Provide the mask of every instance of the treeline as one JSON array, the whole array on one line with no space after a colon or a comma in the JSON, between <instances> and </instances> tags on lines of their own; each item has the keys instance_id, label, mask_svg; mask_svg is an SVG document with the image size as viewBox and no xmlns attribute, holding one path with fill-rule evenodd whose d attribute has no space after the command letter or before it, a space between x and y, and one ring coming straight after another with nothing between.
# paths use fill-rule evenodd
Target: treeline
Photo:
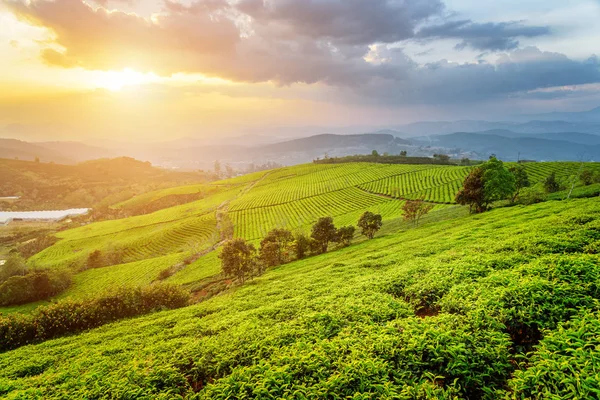
<instances>
[{"instance_id":1,"label":"treeline","mask_svg":"<svg viewBox=\"0 0 600 400\"><path fill-rule=\"evenodd\" d=\"M260 243L259 249L244 239L239 238L230 240L225 243L220 255L222 271L225 276L233 277L242 283L249 277L262 275L267 268L276 266L305 258L310 255L316 255L326 253L333 242L340 247L346 247L350 245L356 230L355 226L346 226L338 228L334 225L332 217L321 217L312 227L310 236L300 233L293 234L290 230L281 228L273 229ZM362 234L371 239L382 226L382 216L366 211L358 220L357 225L361 230Z\"/></svg>"},{"instance_id":2,"label":"treeline","mask_svg":"<svg viewBox=\"0 0 600 400\"><path fill-rule=\"evenodd\" d=\"M467 158L464 158L460 160L455 160L444 154L436 154L432 157L418 157L403 155L389 155L385 154L381 155L375 151L370 155L356 155L340 157L326 157L322 159L317 158L312 162L316 164L335 164L342 163L365 162L372 163L395 164L424 164L447 165L473 165L477 163L477 161L472 161Z\"/></svg>"},{"instance_id":3,"label":"treeline","mask_svg":"<svg viewBox=\"0 0 600 400\"><path fill-rule=\"evenodd\" d=\"M189 292L177 286L161 284L157 284L141 288L126 289L122 288L85 301L64 300L48 306L39 307L30 315L15 313L4 316L0 315L0 351L7 351L21 346L46 340L94 328L117 320L146 314L165 309L173 309L183 307L189 304L190 296Z\"/></svg>"},{"instance_id":4,"label":"treeline","mask_svg":"<svg viewBox=\"0 0 600 400\"><path fill-rule=\"evenodd\" d=\"M21 258L16 255L11 255L4 265L0 266L0 306L7 306L24 304L47 299L60 293L67 289L71 284L71 277L70 273L64 270L49 270L29 269Z\"/></svg>"},{"instance_id":5,"label":"treeline","mask_svg":"<svg viewBox=\"0 0 600 400\"><path fill-rule=\"evenodd\" d=\"M491 204L497 201L508 200L512 203L519 201L523 204L530 204L544 201L544 195L558 192L575 186L576 180L572 178L570 182L559 182L555 172L551 172L542 183L545 194L535 190L525 191L523 190L532 186L524 166L520 164L506 167L502 161L493 156L488 161L473 168L463 182L463 186L456 195L455 200L458 204L468 205L472 213L480 213L489 209ZM576 177L585 187L594 183L600 183L600 173L585 168Z\"/></svg>"}]
</instances>

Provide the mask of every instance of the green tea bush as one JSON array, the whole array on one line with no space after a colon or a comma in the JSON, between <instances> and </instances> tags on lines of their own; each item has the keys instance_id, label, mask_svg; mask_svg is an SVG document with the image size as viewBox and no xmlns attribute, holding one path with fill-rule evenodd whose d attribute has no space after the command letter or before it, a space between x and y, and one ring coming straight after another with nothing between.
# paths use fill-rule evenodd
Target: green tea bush
<instances>
[{"instance_id":1,"label":"green tea bush","mask_svg":"<svg viewBox=\"0 0 600 400\"><path fill-rule=\"evenodd\" d=\"M40 307L30 316L14 313L7 316L0 316L0 351L5 351L31 343L45 340L97 327L116 320L145 314L162 309L174 309L188 305L190 293L176 286L160 284L141 288L128 289L122 288L87 301L65 300L48 306Z\"/></svg>"},{"instance_id":2,"label":"green tea bush","mask_svg":"<svg viewBox=\"0 0 600 400\"><path fill-rule=\"evenodd\" d=\"M547 331L544 337L534 351L524 369L515 372L514 378L509 382L513 399L564 399L568 398L579 399L591 399L600 397L600 313L583 312L569 322L562 325L555 331Z\"/></svg>"}]
</instances>

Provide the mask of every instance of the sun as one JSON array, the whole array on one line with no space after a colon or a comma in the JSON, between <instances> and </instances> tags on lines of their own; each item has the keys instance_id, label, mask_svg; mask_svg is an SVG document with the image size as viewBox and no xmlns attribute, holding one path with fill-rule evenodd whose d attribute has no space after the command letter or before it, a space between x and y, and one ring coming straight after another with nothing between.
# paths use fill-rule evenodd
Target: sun
<instances>
[{"instance_id":1,"label":"sun","mask_svg":"<svg viewBox=\"0 0 600 400\"><path fill-rule=\"evenodd\" d=\"M127 86L132 86L151 83L159 81L159 77L152 73L141 73L129 68L126 68L121 71L96 71L95 78L92 79L94 87L105 89L112 91L118 91Z\"/></svg>"}]
</instances>

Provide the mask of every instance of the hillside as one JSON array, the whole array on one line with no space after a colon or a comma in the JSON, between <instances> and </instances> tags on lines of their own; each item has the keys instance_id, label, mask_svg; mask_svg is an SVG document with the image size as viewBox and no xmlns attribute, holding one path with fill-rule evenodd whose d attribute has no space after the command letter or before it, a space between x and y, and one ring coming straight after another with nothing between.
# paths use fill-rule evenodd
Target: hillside
<instances>
[{"instance_id":1,"label":"hillside","mask_svg":"<svg viewBox=\"0 0 600 400\"><path fill-rule=\"evenodd\" d=\"M206 174L190 172L186 173L169 171L153 167L150 163L143 162L128 158L91 160L77 165L66 165L51 163L4 159L0 159L0 196L20 196L19 201L0 205L3 209L16 210L34 210L72 208L87 208L111 204L150 190L161 188L208 181L210 177Z\"/></svg>"},{"instance_id":2,"label":"hillside","mask_svg":"<svg viewBox=\"0 0 600 400\"><path fill-rule=\"evenodd\" d=\"M384 224L395 223L402 218L404 199L422 198L436 206L431 214L431 219L446 218L463 209L454 205L454 197L470 167L430 165L400 165L349 163L331 165L309 164L256 173L219 182L165 189L140 195L114 206L119 209L141 208L160 199L178 194L200 195L201 199L150 213L127 218L94 223L57 233L58 242L29 259L29 265L39 268L75 269L74 284L59 297L83 297L92 295L118 284L122 286L134 286L155 282L163 271L173 267L175 272L165 281L190 287L201 287L219 274L218 244L229 235L226 227L231 227L234 235L257 243L272 228L284 227L297 232L307 232L318 217L331 215L337 225L355 225L360 215L367 210L382 214ZM532 184L538 184L554 171L561 182L568 183L581 166L577 163L532 163L526 165ZM111 258L104 268L84 270L89 254L97 249ZM600 164L588 164L588 168L600 170Z\"/></svg>"},{"instance_id":3,"label":"hillside","mask_svg":"<svg viewBox=\"0 0 600 400\"><path fill-rule=\"evenodd\" d=\"M197 305L115 323L89 332L26 347L0 354L0 392L7 398L128 398L132 397L214 399L237 398L328 398L332 396L370 398L554 398L568 395L592 399L600 388L593 360L598 359L598 281L600 274L597 249L600 204L595 198L497 209L478 216L465 216L395 232L340 250L279 267L243 286Z\"/></svg>"}]
</instances>

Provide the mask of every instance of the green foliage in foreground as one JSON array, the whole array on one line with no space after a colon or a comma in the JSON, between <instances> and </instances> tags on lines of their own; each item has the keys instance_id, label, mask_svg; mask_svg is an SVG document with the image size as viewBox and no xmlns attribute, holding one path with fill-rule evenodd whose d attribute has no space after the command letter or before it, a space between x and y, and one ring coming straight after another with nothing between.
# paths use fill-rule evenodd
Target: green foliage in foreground
<instances>
[{"instance_id":1,"label":"green foliage in foreground","mask_svg":"<svg viewBox=\"0 0 600 400\"><path fill-rule=\"evenodd\" d=\"M0 316L0 351L4 351L25 345L97 327L116 320L149 313L156 310L180 308L188 304L189 300L189 293L177 286L169 285L154 285L141 288L128 289L122 288L99 297L82 301L64 300L49 306L38 307L32 315L10 314L6 317Z\"/></svg>"},{"instance_id":2,"label":"green foliage in foreground","mask_svg":"<svg viewBox=\"0 0 600 400\"><path fill-rule=\"evenodd\" d=\"M461 398L523 398L593 397L599 369L598 329L600 262L595 245L600 239L600 203L595 198L495 209L488 213L430 224L363 242L337 251L280 266L239 288L194 306L123 321L77 335L23 347L0 355L0 394L8 398L116 398L189 399L278 398L442 399ZM559 326L575 317L571 325Z\"/></svg>"}]
</instances>

